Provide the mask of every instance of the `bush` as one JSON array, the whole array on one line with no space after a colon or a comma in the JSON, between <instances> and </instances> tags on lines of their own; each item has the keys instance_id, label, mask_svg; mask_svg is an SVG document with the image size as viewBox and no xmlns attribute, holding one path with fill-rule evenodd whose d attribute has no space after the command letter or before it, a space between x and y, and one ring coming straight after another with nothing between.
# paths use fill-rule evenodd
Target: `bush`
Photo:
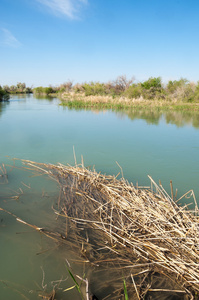
<instances>
[{"instance_id":1,"label":"bush","mask_svg":"<svg viewBox=\"0 0 199 300\"><path fill-rule=\"evenodd\" d=\"M43 91L43 87L41 86L39 87L37 87L33 89L33 92L36 94L41 94L45 91Z\"/></svg>"},{"instance_id":2,"label":"bush","mask_svg":"<svg viewBox=\"0 0 199 300\"><path fill-rule=\"evenodd\" d=\"M44 93L48 95L53 93L54 91L55 90L51 87L45 87L44 89Z\"/></svg>"},{"instance_id":3,"label":"bush","mask_svg":"<svg viewBox=\"0 0 199 300\"><path fill-rule=\"evenodd\" d=\"M69 80L69 81L66 82L60 85L57 89L58 92L70 92L72 90L73 82Z\"/></svg>"},{"instance_id":4,"label":"bush","mask_svg":"<svg viewBox=\"0 0 199 300\"><path fill-rule=\"evenodd\" d=\"M74 92L75 90L75 93L80 93L84 92L84 89L82 84L77 83L77 85L76 83L73 87Z\"/></svg>"},{"instance_id":5,"label":"bush","mask_svg":"<svg viewBox=\"0 0 199 300\"><path fill-rule=\"evenodd\" d=\"M159 77L156 78L150 77L148 80L142 83L141 82L141 87L146 90L150 90L151 88L156 89L161 89L162 87L161 78Z\"/></svg>"},{"instance_id":6,"label":"bush","mask_svg":"<svg viewBox=\"0 0 199 300\"><path fill-rule=\"evenodd\" d=\"M4 91L10 94L25 93L32 93L32 88L28 87L27 88L25 83L20 83L19 81L16 86L14 85L10 86L6 85L3 87Z\"/></svg>"},{"instance_id":7,"label":"bush","mask_svg":"<svg viewBox=\"0 0 199 300\"><path fill-rule=\"evenodd\" d=\"M107 94L105 85L103 83L95 82L97 83L92 82L88 84L88 83L83 84L82 87L84 91L86 96L93 95L105 95Z\"/></svg>"},{"instance_id":8,"label":"bush","mask_svg":"<svg viewBox=\"0 0 199 300\"><path fill-rule=\"evenodd\" d=\"M133 76L129 81L125 75L120 75L122 76L118 76L115 81L112 82L112 95L122 95L130 86L130 84L131 86L134 80L135 80Z\"/></svg>"},{"instance_id":9,"label":"bush","mask_svg":"<svg viewBox=\"0 0 199 300\"><path fill-rule=\"evenodd\" d=\"M151 76L148 80L142 83L141 84L142 91L141 92L142 96L146 99L162 98L164 96L164 92L161 81L161 77L156 77L158 78L152 77Z\"/></svg>"},{"instance_id":10,"label":"bush","mask_svg":"<svg viewBox=\"0 0 199 300\"><path fill-rule=\"evenodd\" d=\"M33 91L35 94L44 94L48 95L55 92L55 91L56 90L51 87L45 87L39 86L41 87L34 88Z\"/></svg>"},{"instance_id":11,"label":"bush","mask_svg":"<svg viewBox=\"0 0 199 300\"><path fill-rule=\"evenodd\" d=\"M9 98L9 96L7 92L0 86L0 101L8 100Z\"/></svg>"},{"instance_id":12,"label":"bush","mask_svg":"<svg viewBox=\"0 0 199 300\"><path fill-rule=\"evenodd\" d=\"M132 84L124 93L125 96L129 98L133 98L131 99L136 98L134 99L141 97L141 88L139 84Z\"/></svg>"},{"instance_id":13,"label":"bush","mask_svg":"<svg viewBox=\"0 0 199 300\"><path fill-rule=\"evenodd\" d=\"M187 86L185 85L189 82L186 78L182 78L179 80L169 81L166 88L168 93L172 93L171 94L175 93L177 89L181 88Z\"/></svg>"},{"instance_id":14,"label":"bush","mask_svg":"<svg viewBox=\"0 0 199 300\"><path fill-rule=\"evenodd\" d=\"M195 102L199 102L199 81L198 81L196 86L195 87L194 100Z\"/></svg>"},{"instance_id":15,"label":"bush","mask_svg":"<svg viewBox=\"0 0 199 300\"><path fill-rule=\"evenodd\" d=\"M189 82L186 78L181 78L180 80L176 81L169 81L166 88L167 96L172 100L177 101L192 102L196 100L197 98L197 86L193 83Z\"/></svg>"}]
</instances>

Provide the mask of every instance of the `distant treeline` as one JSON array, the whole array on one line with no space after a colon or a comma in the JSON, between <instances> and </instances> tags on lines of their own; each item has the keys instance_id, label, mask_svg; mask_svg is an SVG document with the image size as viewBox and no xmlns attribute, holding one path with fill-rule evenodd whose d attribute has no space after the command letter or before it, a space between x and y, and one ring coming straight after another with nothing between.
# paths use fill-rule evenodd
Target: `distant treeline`
<instances>
[{"instance_id":1,"label":"distant treeline","mask_svg":"<svg viewBox=\"0 0 199 300\"><path fill-rule=\"evenodd\" d=\"M30 87L26 87L26 83L17 83L17 85L8 86L8 85L1 87L0 85L0 100L6 97L10 94L23 93L30 93L34 92L35 94L44 95L50 95L57 94L57 95L74 93L81 94L87 96L111 96L112 98L121 97L132 99L161 100L166 100L174 102L182 101L185 102L199 102L199 81L196 83L188 80L184 78L178 80L170 81L166 84L163 84L161 77L151 77L147 80L143 82L135 82L134 78L129 79L125 76L119 76L115 80L104 83L99 82L79 83L75 84L74 85L72 81L68 81L58 86L52 86L44 87L40 86L33 89Z\"/></svg>"},{"instance_id":2,"label":"distant treeline","mask_svg":"<svg viewBox=\"0 0 199 300\"><path fill-rule=\"evenodd\" d=\"M18 85L12 85L10 86L6 85L1 88L6 92L10 94L25 93L32 93L32 89L31 87L27 87L25 83L23 83L19 82L19 83L16 84Z\"/></svg>"},{"instance_id":3,"label":"distant treeline","mask_svg":"<svg viewBox=\"0 0 199 300\"><path fill-rule=\"evenodd\" d=\"M48 95L53 94L71 93L71 92L84 94L86 96L97 95L104 96L119 97L117 96L133 99L137 99L142 98L152 100L162 100L190 102L199 102L199 80L197 83L191 82L184 78L178 80L170 81L166 84L162 83L161 77L151 77L147 80L143 82L135 82L134 78L129 80L126 76L119 76L116 80L107 82L108 83L95 82L83 83L81 84L77 83L74 86L72 80L55 87L51 86L47 87L38 87L33 89L33 92L37 94L44 94Z\"/></svg>"},{"instance_id":4,"label":"distant treeline","mask_svg":"<svg viewBox=\"0 0 199 300\"><path fill-rule=\"evenodd\" d=\"M17 85L12 85L10 86L6 85L2 87L0 85L0 101L7 100L9 99L9 94L30 93L33 93L32 88L28 87L27 88L25 83L19 83L21 82L17 83Z\"/></svg>"}]
</instances>

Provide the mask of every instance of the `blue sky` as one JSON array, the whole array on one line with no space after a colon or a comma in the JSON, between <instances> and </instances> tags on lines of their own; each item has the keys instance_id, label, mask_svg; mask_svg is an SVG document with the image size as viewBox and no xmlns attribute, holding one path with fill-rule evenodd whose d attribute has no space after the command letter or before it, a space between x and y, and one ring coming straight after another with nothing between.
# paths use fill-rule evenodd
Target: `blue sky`
<instances>
[{"instance_id":1,"label":"blue sky","mask_svg":"<svg viewBox=\"0 0 199 300\"><path fill-rule=\"evenodd\" d=\"M164 82L185 77L192 81L199 81L199 0L194 0L0 0L0 85L9 85L24 81L28 86L51 85L57 85L70 79L75 82L104 81L112 80L121 75L125 75L129 78L133 76L139 81L145 80L152 76L154 77L161 76Z\"/></svg>"}]
</instances>

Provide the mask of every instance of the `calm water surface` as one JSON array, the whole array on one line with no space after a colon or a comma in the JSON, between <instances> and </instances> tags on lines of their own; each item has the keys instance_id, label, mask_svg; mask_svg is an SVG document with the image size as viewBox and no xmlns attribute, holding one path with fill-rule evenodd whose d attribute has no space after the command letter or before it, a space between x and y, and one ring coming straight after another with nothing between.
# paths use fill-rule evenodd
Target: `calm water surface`
<instances>
[{"instance_id":1,"label":"calm water surface","mask_svg":"<svg viewBox=\"0 0 199 300\"><path fill-rule=\"evenodd\" d=\"M9 103L0 103L0 125L1 129L0 148L0 164L13 165L12 158L26 159L39 162L52 163L74 164L73 147L74 146L78 163L83 155L85 165L90 166L95 165L96 170L109 174L117 174L120 170L116 162L117 161L123 169L124 177L135 184L144 185L149 185L148 174L156 181L160 180L169 193L169 181L173 180L174 188L178 188L179 196L192 188L199 202L199 114L193 113L168 112L164 113L157 111L121 112L89 110L71 110L61 107L58 99L37 99L32 96L13 96ZM42 299L38 296L45 290L50 292L57 279L68 279L60 284L59 288L67 288L73 285L68 275L64 262L65 258L74 258L75 254L65 247L55 248L54 242L34 230L16 221L15 217L0 210L0 299ZM37 226L55 228L57 224L51 206L58 194L58 188L55 183L44 178L32 177L26 172L6 166L8 174L8 184L2 179L0 183L0 206L26 221ZM70 294L73 299L78 299L78 295L73 290L64 294L60 289L59 299L70 299ZM72 266L80 275L81 266ZM18 199L12 197L18 195Z\"/></svg>"}]
</instances>

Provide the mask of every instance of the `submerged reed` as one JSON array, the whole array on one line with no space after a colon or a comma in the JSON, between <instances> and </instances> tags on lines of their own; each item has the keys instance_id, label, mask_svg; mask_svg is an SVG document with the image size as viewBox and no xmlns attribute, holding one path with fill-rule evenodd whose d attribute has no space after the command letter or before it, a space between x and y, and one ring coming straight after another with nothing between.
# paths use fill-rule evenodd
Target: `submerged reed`
<instances>
[{"instance_id":1,"label":"submerged reed","mask_svg":"<svg viewBox=\"0 0 199 300\"><path fill-rule=\"evenodd\" d=\"M60 192L56 204L53 209L58 218L62 218L64 226L59 231L59 235L48 231L48 236L62 240L79 250L82 263L91 264L98 273L103 269L108 269L112 268L114 273L118 272L118 278L125 283L123 293L116 284L114 289L127 298L127 290L130 299L142 299L147 295L159 295L171 293L182 299L196 299L199 291L199 213L196 200L192 190L183 196L192 196L195 206L195 210L189 210L187 204L179 207L178 202L182 197L176 200L174 196L172 184L172 197L165 191L161 184L157 185L150 176L151 187L137 187L123 178L119 179L114 176L103 175L93 170L85 168L83 163L74 167L60 164L56 165L39 163L23 160L24 168L35 172L39 175L44 174L57 181L60 187ZM162 280L170 284L156 284ZM99 283L98 292L104 287ZM40 227L41 232L46 232ZM104 299L109 299L107 295ZM111 299L114 299L112 294Z\"/></svg>"}]
</instances>

